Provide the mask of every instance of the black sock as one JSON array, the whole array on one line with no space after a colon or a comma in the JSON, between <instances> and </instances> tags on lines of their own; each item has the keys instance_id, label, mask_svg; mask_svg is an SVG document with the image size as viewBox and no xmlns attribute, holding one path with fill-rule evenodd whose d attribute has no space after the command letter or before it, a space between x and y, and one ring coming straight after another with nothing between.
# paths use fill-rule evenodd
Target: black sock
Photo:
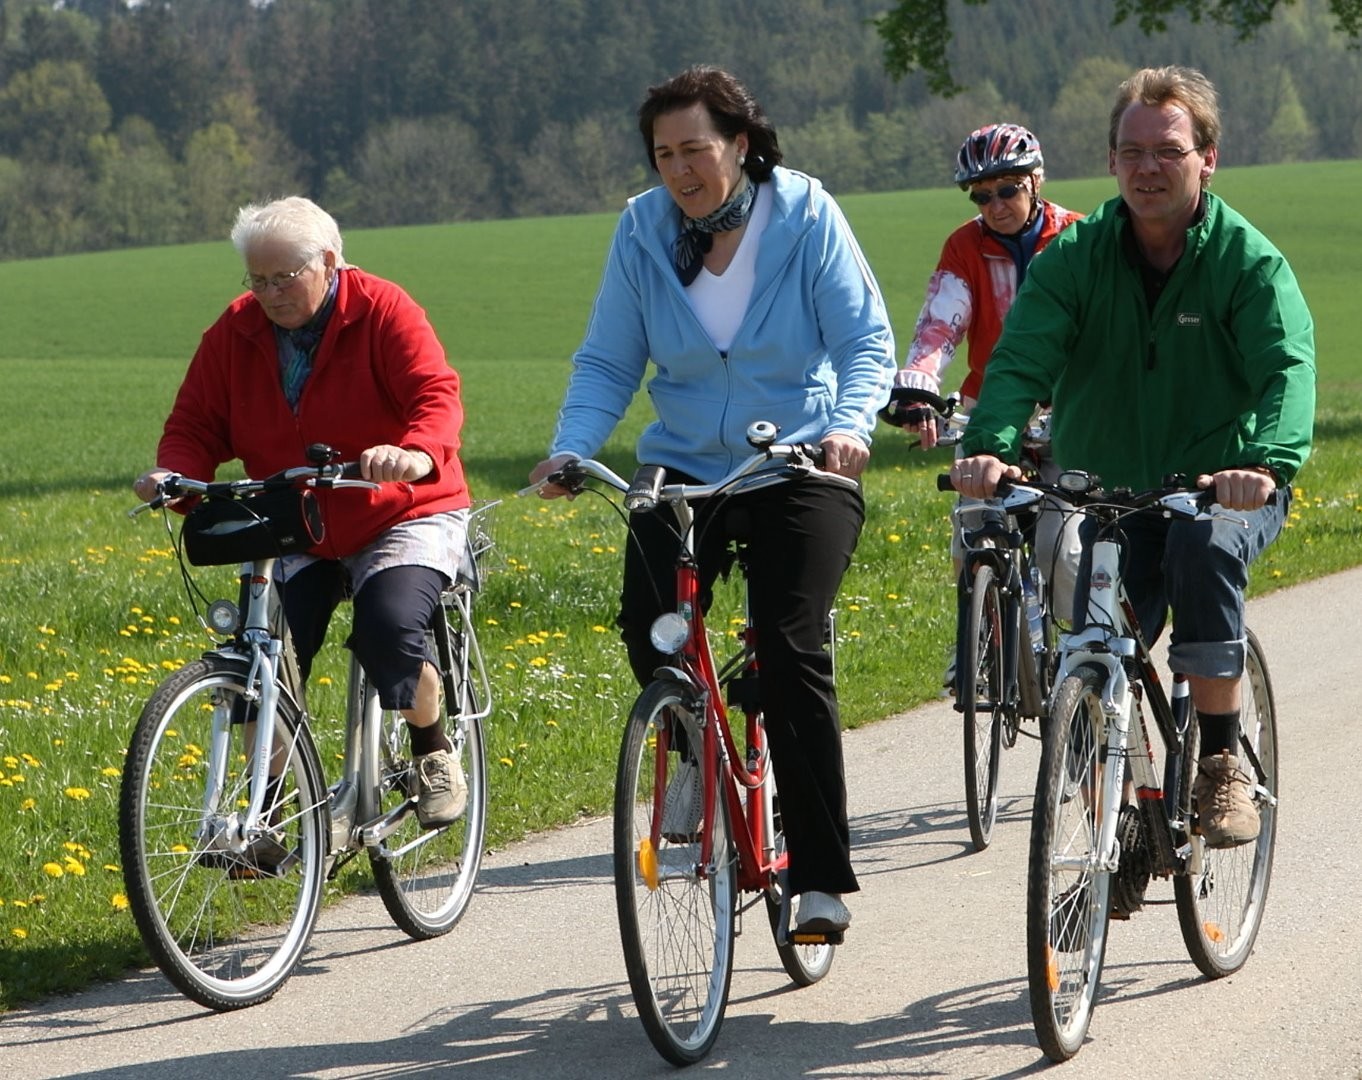
<instances>
[{"instance_id":1,"label":"black sock","mask_svg":"<svg viewBox=\"0 0 1362 1080\"><path fill-rule=\"evenodd\" d=\"M1223 750L1237 756L1237 746L1239 730L1240 711L1236 710L1226 713L1207 713L1197 710L1197 714L1200 742L1199 757L1219 755Z\"/></svg>"},{"instance_id":2,"label":"black sock","mask_svg":"<svg viewBox=\"0 0 1362 1080\"><path fill-rule=\"evenodd\" d=\"M433 725L425 727L417 727L408 723L411 745L413 756L420 756L443 750L453 750L452 744L443 732L442 723L438 721Z\"/></svg>"}]
</instances>

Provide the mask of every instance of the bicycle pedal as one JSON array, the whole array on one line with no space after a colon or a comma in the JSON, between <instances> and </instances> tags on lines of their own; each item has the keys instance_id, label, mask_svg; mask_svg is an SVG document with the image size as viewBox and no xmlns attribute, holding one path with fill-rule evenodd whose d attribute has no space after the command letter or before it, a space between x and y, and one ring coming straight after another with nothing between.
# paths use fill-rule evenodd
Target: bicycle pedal
<instances>
[{"instance_id":1,"label":"bicycle pedal","mask_svg":"<svg viewBox=\"0 0 1362 1080\"><path fill-rule=\"evenodd\" d=\"M831 931L800 931L796 929L790 932L788 939L791 944L800 945L842 945L844 940L844 931L837 930Z\"/></svg>"}]
</instances>

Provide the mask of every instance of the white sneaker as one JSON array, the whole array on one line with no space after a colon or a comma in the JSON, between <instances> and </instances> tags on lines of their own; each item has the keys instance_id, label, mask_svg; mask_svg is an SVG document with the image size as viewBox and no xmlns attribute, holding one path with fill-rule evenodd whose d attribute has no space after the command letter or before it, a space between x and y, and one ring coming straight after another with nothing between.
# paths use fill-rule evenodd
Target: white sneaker
<instances>
[{"instance_id":1,"label":"white sneaker","mask_svg":"<svg viewBox=\"0 0 1362 1080\"><path fill-rule=\"evenodd\" d=\"M661 832L664 838L673 843L693 843L697 841L701 822L703 802L702 778L697 764L689 760L683 760L679 764L667 786L664 801Z\"/></svg>"},{"instance_id":2,"label":"white sneaker","mask_svg":"<svg viewBox=\"0 0 1362 1080\"><path fill-rule=\"evenodd\" d=\"M815 891L809 891L799 895L798 916L796 926L797 932L812 933L831 933L844 931L850 926L851 914L839 895Z\"/></svg>"}]
</instances>

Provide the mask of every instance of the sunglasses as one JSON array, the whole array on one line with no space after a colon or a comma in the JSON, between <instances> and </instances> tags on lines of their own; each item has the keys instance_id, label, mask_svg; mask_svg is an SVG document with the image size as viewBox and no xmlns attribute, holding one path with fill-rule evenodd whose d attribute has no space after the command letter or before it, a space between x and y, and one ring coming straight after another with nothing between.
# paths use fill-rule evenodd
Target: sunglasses
<instances>
[{"instance_id":1,"label":"sunglasses","mask_svg":"<svg viewBox=\"0 0 1362 1080\"><path fill-rule=\"evenodd\" d=\"M992 193L980 191L971 191L968 195L969 200L980 207L986 206L996 198L1007 200L1013 198L1023 189L1022 185L1015 183L1010 183L1002 186Z\"/></svg>"}]
</instances>

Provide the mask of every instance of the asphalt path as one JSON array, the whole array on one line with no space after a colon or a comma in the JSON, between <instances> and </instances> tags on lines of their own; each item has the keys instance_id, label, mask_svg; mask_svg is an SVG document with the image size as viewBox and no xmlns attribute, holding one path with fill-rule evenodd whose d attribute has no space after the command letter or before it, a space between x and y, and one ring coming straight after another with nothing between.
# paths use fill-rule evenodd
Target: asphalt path
<instances>
[{"instance_id":1,"label":"asphalt path","mask_svg":"<svg viewBox=\"0 0 1362 1080\"><path fill-rule=\"evenodd\" d=\"M609 823L598 819L536 837L489 856L470 912L451 934L434 942L412 943L391 925L377 897L360 897L324 910L304 963L273 1000L245 1011L215 1015L182 998L155 970L0 1016L0 1078L322 1078L450 1076L504 1080L674 1076L650 1046L633 1011L617 936L609 862ZM827 979L810 989L795 989L781 970L761 908L750 913L740 937L728 1014L712 1056L691 1073L717 1071L741 1078L1019 1077L1049 1069L1031 1032L1024 964L1025 852L1038 744L1024 739L1003 759L1001 818L990 850L972 854L965 820L958 716L942 701L849 733L845 739L855 856L863 891L852 898L854 923ZM1362 1076L1362 860L1356 843L1362 814L1362 653L1355 635L1362 603L1362 569L1254 600L1249 616L1266 649L1278 705L1283 794L1272 888L1256 950L1240 973L1212 983L1186 957L1168 884L1153 883L1145 911L1112 927L1101 996L1086 1045L1054 1075L1359 1080Z\"/></svg>"}]
</instances>

